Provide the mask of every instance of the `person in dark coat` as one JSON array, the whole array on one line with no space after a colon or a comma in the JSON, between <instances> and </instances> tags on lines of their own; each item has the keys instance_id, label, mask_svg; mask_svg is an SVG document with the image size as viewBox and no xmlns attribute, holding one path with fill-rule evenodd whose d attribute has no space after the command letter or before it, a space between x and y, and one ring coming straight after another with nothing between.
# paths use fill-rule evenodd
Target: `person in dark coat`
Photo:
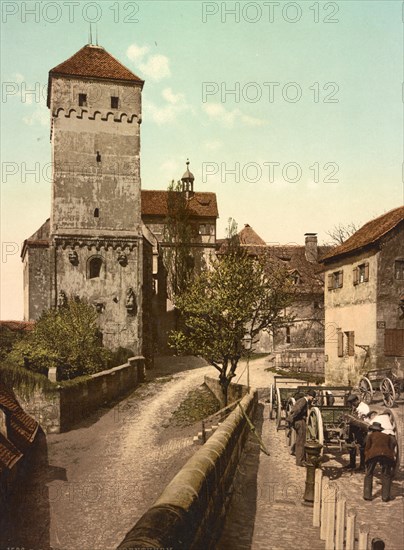
<instances>
[{"instance_id":1,"label":"person in dark coat","mask_svg":"<svg viewBox=\"0 0 404 550\"><path fill-rule=\"evenodd\" d=\"M306 442L306 420L309 407L316 394L315 390L308 390L306 395L297 400L286 420L296 432L296 441L295 445L296 465L305 467L305 451L304 447Z\"/></svg>"},{"instance_id":2,"label":"person in dark coat","mask_svg":"<svg viewBox=\"0 0 404 550\"><path fill-rule=\"evenodd\" d=\"M380 464L382 472L382 499L385 503L391 500L391 486L393 474L393 469L395 465L395 452L396 440L394 436L382 433L383 427L379 422L373 422L369 429L369 434L366 441L365 450L365 454L366 472L364 480L364 491L363 498L366 500L372 500L372 492L373 476L376 465Z\"/></svg>"},{"instance_id":3,"label":"person in dark coat","mask_svg":"<svg viewBox=\"0 0 404 550\"><path fill-rule=\"evenodd\" d=\"M359 451L360 463L357 471L365 471L365 462L364 451L368 428L363 426L363 422L369 422L368 418L370 413L370 410L368 405L360 400L359 396L355 394L350 394L347 400L347 404L352 407L352 413L359 421L357 422L353 419L350 420L349 427L349 433L348 438L350 461L348 465L344 466L344 469L349 470L355 470L356 465L357 447L359 447Z\"/></svg>"}]
</instances>

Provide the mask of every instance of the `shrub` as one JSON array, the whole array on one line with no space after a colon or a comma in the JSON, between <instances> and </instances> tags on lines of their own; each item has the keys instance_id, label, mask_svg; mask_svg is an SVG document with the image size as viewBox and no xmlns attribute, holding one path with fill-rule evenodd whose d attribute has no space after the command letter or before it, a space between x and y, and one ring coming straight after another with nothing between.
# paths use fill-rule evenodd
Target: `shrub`
<instances>
[{"instance_id":1,"label":"shrub","mask_svg":"<svg viewBox=\"0 0 404 550\"><path fill-rule=\"evenodd\" d=\"M34 372L47 375L49 368L57 367L59 379L71 379L82 375L94 373L106 369L111 357L111 352L102 346L102 341L97 323L97 313L93 307L83 302L77 301L68 301L66 305L56 310L48 310L44 312L36 323L34 329L24 338L14 346L9 358L18 364Z\"/></svg>"}]
</instances>

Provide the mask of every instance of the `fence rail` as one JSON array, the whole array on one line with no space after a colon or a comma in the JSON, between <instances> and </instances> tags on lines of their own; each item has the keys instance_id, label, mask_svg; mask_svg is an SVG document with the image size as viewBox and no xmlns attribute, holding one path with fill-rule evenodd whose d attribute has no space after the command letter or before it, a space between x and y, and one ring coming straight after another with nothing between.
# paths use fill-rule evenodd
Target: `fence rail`
<instances>
[{"instance_id":1,"label":"fence rail","mask_svg":"<svg viewBox=\"0 0 404 550\"><path fill-rule=\"evenodd\" d=\"M384 542L375 538L370 541L370 528L365 524L358 524L354 508L348 508L346 499L342 492L338 483L329 481L327 478L323 478L323 473L321 469L317 469L315 475L315 490L313 512L313 527L320 527L320 539L325 541L325 546L326 550L380 550L384 549Z\"/></svg>"}]
</instances>

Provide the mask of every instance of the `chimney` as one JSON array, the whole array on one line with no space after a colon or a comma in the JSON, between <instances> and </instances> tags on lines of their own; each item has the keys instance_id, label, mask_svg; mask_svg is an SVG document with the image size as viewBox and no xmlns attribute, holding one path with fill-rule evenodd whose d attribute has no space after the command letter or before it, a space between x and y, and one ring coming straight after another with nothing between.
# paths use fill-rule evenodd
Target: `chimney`
<instances>
[{"instance_id":1,"label":"chimney","mask_svg":"<svg viewBox=\"0 0 404 550\"><path fill-rule=\"evenodd\" d=\"M315 233L306 233L305 236L305 256L307 261L313 263L317 262L318 260L317 238L317 234Z\"/></svg>"}]
</instances>

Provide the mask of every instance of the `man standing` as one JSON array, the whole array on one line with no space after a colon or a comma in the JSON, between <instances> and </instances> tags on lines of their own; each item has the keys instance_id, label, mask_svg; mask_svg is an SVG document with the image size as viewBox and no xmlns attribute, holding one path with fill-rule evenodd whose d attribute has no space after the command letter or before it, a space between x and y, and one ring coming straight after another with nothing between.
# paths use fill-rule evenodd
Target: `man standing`
<instances>
[{"instance_id":1,"label":"man standing","mask_svg":"<svg viewBox=\"0 0 404 550\"><path fill-rule=\"evenodd\" d=\"M305 396L298 399L292 408L291 411L286 420L296 432L295 454L296 456L296 465L303 467L305 466L305 451L304 447L306 442L306 420L309 407L316 394L315 390L308 390Z\"/></svg>"},{"instance_id":2,"label":"man standing","mask_svg":"<svg viewBox=\"0 0 404 550\"><path fill-rule=\"evenodd\" d=\"M376 465L379 463L382 470L382 499L385 503L391 500L391 486L393 474L393 470L395 463L395 457L394 452L396 444L395 437L382 432L384 427L378 422L373 422L369 429L369 434L366 441L365 450L366 472L364 480L364 492L363 496L364 500L372 500L372 490L373 476Z\"/></svg>"},{"instance_id":3,"label":"man standing","mask_svg":"<svg viewBox=\"0 0 404 550\"><path fill-rule=\"evenodd\" d=\"M350 463L343 468L345 469L354 470L356 465L357 447L359 445L360 462L358 471L365 471L365 461L364 452L367 433L367 430L363 423L368 421L370 410L368 405L360 400L359 396L355 394L350 394L346 402L352 407L352 412L359 422L355 422L355 419L351 419L349 423L349 430L348 443L350 448L349 452L350 456Z\"/></svg>"}]
</instances>

